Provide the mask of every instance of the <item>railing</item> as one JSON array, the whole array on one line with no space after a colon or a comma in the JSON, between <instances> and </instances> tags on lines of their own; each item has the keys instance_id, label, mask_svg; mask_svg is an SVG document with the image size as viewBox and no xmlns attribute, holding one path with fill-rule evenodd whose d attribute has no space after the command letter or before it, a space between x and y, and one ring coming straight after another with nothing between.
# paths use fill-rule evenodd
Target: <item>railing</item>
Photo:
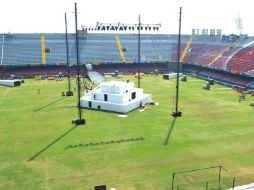
<instances>
[{"instance_id":1,"label":"railing","mask_svg":"<svg viewBox=\"0 0 254 190\"><path fill-rule=\"evenodd\" d=\"M125 57L122 46L120 40L119 35L116 35L116 40L119 51L121 58L122 62L125 62Z\"/></svg>"},{"instance_id":2,"label":"railing","mask_svg":"<svg viewBox=\"0 0 254 190\"><path fill-rule=\"evenodd\" d=\"M185 47L185 48L181 56L180 61L181 62L183 62L184 58L185 58L186 54L187 53L192 42L193 37L191 36L186 46Z\"/></svg>"},{"instance_id":3,"label":"railing","mask_svg":"<svg viewBox=\"0 0 254 190\"><path fill-rule=\"evenodd\" d=\"M218 184L218 179L214 179L211 175L210 178L202 179L202 177L198 179L194 179L194 181L192 181L188 180L188 179L177 184L174 189L177 190L233 190L240 186L245 186L247 187L241 189L250 189L254 188L254 174L247 174L249 175L245 175L233 176L235 175L229 176L222 176L220 183L220 187Z\"/></svg>"}]
</instances>

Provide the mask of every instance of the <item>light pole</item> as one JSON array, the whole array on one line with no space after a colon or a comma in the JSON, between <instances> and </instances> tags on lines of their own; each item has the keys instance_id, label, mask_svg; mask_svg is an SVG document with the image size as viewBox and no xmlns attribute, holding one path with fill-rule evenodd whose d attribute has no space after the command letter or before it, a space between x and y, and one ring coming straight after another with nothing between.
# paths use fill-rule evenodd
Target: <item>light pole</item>
<instances>
[{"instance_id":1,"label":"light pole","mask_svg":"<svg viewBox=\"0 0 254 190\"><path fill-rule=\"evenodd\" d=\"M66 59L68 70L68 75L67 73L68 77L67 75L68 79L68 91L66 92L66 96L73 96L73 93L70 88L71 88L70 85L70 70L69 55L69 48L68 37L67 22L67 16L65 12L65 31L66 47Z\"/></svg>"},{"instance_id":2,"label":"light pole","mask_svg":"<svg viewBox=\"0 0 254 190\"><path fill-rule=\"evenodd\" d=\"M81 93L80 80L80 64L79 47L79 40L78 36L77 21L77 3L75 3L75 23L76 39L76 52L77 68L77 88L78 94L77 92L78 104L77 103L78 111L78 119L74 120L73 123L75 123L77 125L83 125L85 124L85 120L86 119L82 118L82 112L80 104Z\"/></svg>"},{"instance_id":3,"label":"light pole","mask_svg":"<svg viewBox=\"0 0 254 190\"><path fill-rule=\"evenodd\" d=\"M140 45L141 45L140 33L141 27L140 16L139 14L138 25L138 88L140 88L140 61L141 63L140 56L140 49L141 49Z\"/></svg>"}]
</instances>

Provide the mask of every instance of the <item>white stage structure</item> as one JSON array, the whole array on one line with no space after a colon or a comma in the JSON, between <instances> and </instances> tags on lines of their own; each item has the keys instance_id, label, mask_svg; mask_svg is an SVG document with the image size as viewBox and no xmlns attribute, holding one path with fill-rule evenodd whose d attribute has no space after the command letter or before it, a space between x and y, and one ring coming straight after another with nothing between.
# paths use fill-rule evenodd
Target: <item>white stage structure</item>
<instances>
[{"instance_id":1,"label":"white stage structure","mask_svg":"<svg viewBox=\"0 0 254 190\"><path fill-rule=\"evenodd\" d=\"M91 91L87 94L82 97L80 103L81 107L86 108L101 110L116 112L121 113L127 113L141 106L142 105L143 106L148 103L152 102L152 98L151 95L147 94L143 94L143 89L139 88L134 88L134 83L132 82L108 81L110 82L104 82L100 84L100 87Z\"/></svg>"},{"instance_id":2,"label":"white stage structure","mask_svg":"<svg viewBox=\"0 0 254 190\"><path fill-rule=\"evenodd\" d=\"M18 86L22 85L21 84L21 80L0 80L0 85L5 86L13 87Z\"/></svg>"},{"instance_id":3,"label":"white stage structure","mask_svg":"<svg viewBox=\"0 0 254 190\"><path fill-rule=\"evenodd\" d=\"M252 183L250 184L244 185L232 188L228 189L229 190L254 190L254 183Z\"/></svg>"}]
</instances>

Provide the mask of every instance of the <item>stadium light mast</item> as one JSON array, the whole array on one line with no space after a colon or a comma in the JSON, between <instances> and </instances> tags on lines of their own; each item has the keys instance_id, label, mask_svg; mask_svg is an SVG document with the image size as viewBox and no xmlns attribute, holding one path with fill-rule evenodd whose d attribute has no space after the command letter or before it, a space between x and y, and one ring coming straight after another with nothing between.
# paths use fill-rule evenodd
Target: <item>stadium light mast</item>
<instances>
[{"instance_id":1,"label":"stadium light mast","mask_svg":"<svg viewBox=\"0 0 254 190\"><path fill-rule=\"evenodd\" d=\"M78 119L74 120L74 123L77 125L83 125L85 124L85 120L86 119L82 118L82 112L80 104L81 93L80 80L80 64L79 47L79 40L78 36L77 21L77 3L73 3L75 4L75 24L76 40L76 52L77 68L77 87L78 91L77 95L78 101L77 108L78 106Z\"/></svg>"},{"instance_id":2,"label":"stadium light mast","mask_svg":"<svg viewBox=\"0 0 254 190\"><path fill-rule=\"evenodd\" d=\"M67 16L65 12L65 32L66 48L66 58L68 70L68 75L67 73L68 77L68 91L66 92L66 96L73 96L73 92L71 91L70 78L70 69L69 54L69 48L68 37L67 22Z\"/></svg>"},{"instance_id":3,"label":"stadium light mast","mask_svg":"<svg viewBox=\"0 0 254 190\"><path fill-rule=\"evenodd\" d=\"M81 26L81 28L85 31L122 31L120 32L129 31L134 31L134 30L138 31L138 88L140 88L140 65L141 61L140 57L141 51L141 31L143 30L148 31L155 30L153 31L158 31L161 26L161 24L142 24L140 21L140 16L139 14L138 20L138 24L132 24L116 23L103 23L97 22L96 26Z\"/></svg>"},{"instance_id":4,"label":"stadium light mast","mask_svg":"<svg viewBox=\"0 0 254 190\"><path fill-rule=\"evenodd\" d=\"M141 63L140 55L141 51L140 53L141 45L141 38L140 33L141 27L140 16L139 14L138 23L138 88L140 88L140 61Z\"/></svg>"},{"instance_id":5,"label":"stadium light mast","mask_svg":"<svg viewBox=\"0 0 254 190\"><path fill-rule=\"evenodd\" d=\"M1 53L1 66L3 64L3 60L4 48L4 42L5 36L3 34L2 38L2 42Z\"/></svg>"},{"instance_id":6,"label":"stadium light mast","mask_svg":"<svg viewBox=\"0 0 254 190\"><path fill-rule=\"evenodd\" d=\"M176 118L177 117L181 117L182 115L182 111L181 113L178 109L179 95L179 80L180 64L180 58L181 42L181 19L182 11L182 7L180 7L179 18L179 30L178 39L177 56L177 75L176 92L176 101L175 110L176 111L172 112L172 116Z\"/></svg>"}]
</instances>

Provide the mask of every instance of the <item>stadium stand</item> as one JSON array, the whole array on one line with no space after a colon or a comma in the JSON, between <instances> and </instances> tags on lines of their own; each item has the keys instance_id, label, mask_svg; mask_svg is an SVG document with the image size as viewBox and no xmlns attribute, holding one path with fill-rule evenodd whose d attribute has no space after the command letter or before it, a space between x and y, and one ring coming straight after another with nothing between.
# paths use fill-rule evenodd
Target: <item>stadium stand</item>
<instances>
[{"instance_id":1,"label":"stadium stand","mask_svg":"<svg viewBox=\"0 0 254 190\"><path fill-rule=\"evenodd\" d=\"M240 49L236 52L234 54L227 62L227 69L230 70L234 73L242 74L243 73L252 73L252 70L254 70L254 47L252 43L250 46L247 46Z\"/></svg>"},{"instance_id":2,"label":"stadium stand","mask_svg":"<svg viewBox=\"0 0 254 190\"><path fill-rule=\"evenodd\" d=\"M251 85L254 81L254 78L252 77L241 75L236 74L225 71L221 71L214 69L203 67L192 65L184 65L183 70L183 72L187 73L190 75L198 77L205 79L213 79L217 82L228 86L238 85L236 86L246 87L250 89L253 89L253 86Z\"/></svg>"},{"instance_id":3,"label":"stadium stand","mask_svg":"<svg viewBox=\"0 0 254 190\"><path fill-rule=\"evenodd\" d=\"M134 64L101 64L95 65L93 66L94 70L102 74L106 73L110 73L119 72L130 74L139 72L138 71L138 64L136 63L132 63ZM168 68L167 63L141 63L140 66L140 72L145 73L153 73L157 72L162 73L168 72Z\"/></svg>"},{"instance_id":4,"label":"stadium stand","mask_svg":"<svg viewBox=\"0 0 254 190\"><path fill-rule=\"evenodd\" d=\"M137 42L138 34L118 34L125 57L125 62L123 65L116 39L116 34L89 34L84 38L80 36L80 58L81 64L91 63L94 66L92 71L96 71L102 74L105 72L111 72L136 73L138 65L143 73L165 73L169 70L166 63L176 61L177 53L177 35L149 34L145 34L141 35L141 64L137 65L138 56L137 51L138 46ZM201 76L213 77L217 80L224 80L225 75L221 75L221 70L243 75L254 76L254 52L253 37L240 38L236 35L222 36L199 36L181 35L181 51L183 66L188 65L197 65L202 67L194 68L188 68L189 72L197 74ZM1 78L7 78L13 75L20 77L28 77L45 74L50 75L55 75L62 72L65 76L67 72L66 61L65 34L43 34L37 33L35 34L0 34L0 39L4 36L4 41L0 40L0 46L3 47L3 56L1 58L3 61L3 66L1 66L0 75ZM69 49L70 65L76 65L75 34L69 34ZM253 78L246 81L241 79L245 77L232 75L234 79L229 78L226 82L244 85L253 82ZM42 67L42 45L41 36L45 37L46 59L46 64ZM75 74L75 66L71 66L71 72ZM87 69L84 67L81 72L85 75ZM208 71L202 68L212 68ZM24 67L19 67L19 65L27 65ZM94 76L94 72L90 75Z\"/></svg>"},{"instance_id":5,"label":"stadium stand","mask_svg":"<svg viewBox=\"0 0 254 190\"><path fill-rule=\"evenodd\" d=\"M61 73L67 77L68 67L64 65L42 65L36 66L28 65L26 66L8 66L2 67L2 73L0 72L1 75L0 76L1 79L7 79L11 77L12 75L16 77L14 78L27 78L44 75L51 76L59 75L59 73ZM72 75L76 75L77 73L77 67L75 66L71 66L70 69ZM86 75L86 68L83 66L80 73L84 76Z\"/></svg>"},{"instance_id":6,"label":"stadium stand","mask_svg":"<svg viewBox=\"0 0 254 190\"><path fill-rule=\"evenodd\" d=\"M37 64L41 63L41 36L45 35L45 44L46 48L50 48L51 52L47 54L47 64L65 63L65 34L14 34L10 37L5 37L4 46L4 64ZM87 38L80 38L80 56L82 62L107 61L114 61L118 62L121 61L116 41L116 34L88 34ZM141 37L141 57L142 61L176 61L176 51L177 35L161 35L143 34ZM187 54L193 55L192 56L193 61L187 58L183 63L196 62L201 64L204 59L204 64L208 64L206 57L215 56L232 43L232 41L226 41L219 37L207 37L193 36L192 43ZM137 34L120 34L118 35L121 40L122 47L127 51L125 53L127 61L137 61ZM75 60L75 34L69 34L70 53L71 61L73 64ZM181 38L182 45L181 51L183 52L186 45L190 39L190 35L183 35ZM234 46L241 47L239 42ZM3 43L0 39L0 46Z\"/></svg>"}]
</instances>

